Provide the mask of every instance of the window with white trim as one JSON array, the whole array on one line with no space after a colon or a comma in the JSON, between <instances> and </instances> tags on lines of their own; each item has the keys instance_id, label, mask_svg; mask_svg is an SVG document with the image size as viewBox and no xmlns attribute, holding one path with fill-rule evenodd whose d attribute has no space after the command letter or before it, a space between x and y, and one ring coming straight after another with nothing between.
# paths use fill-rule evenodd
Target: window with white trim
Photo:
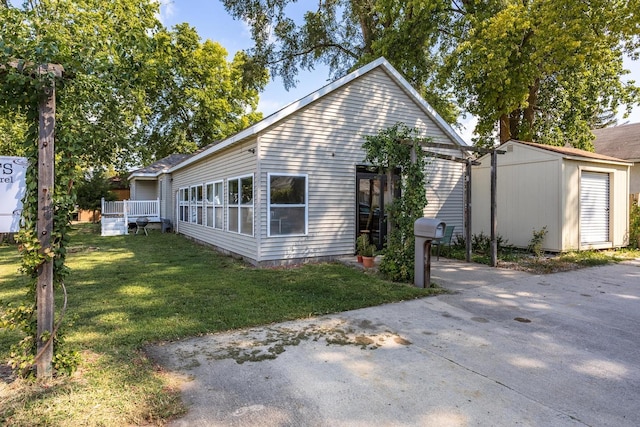
<instances>
[{"instance_id":1,"label":"window with white trim","mask_svg":"<svg viewBox=\"0 0 640 427\"><path fill-rule=\"evenodd\" d=\"M253 199L253 175L249 175L228 180L228 192L227 229L232 232L249 235L253 235L253 214L254 210Z\"/></svg>"},{"instance_id":2,"label":"window with white trim","mask_svg":"<svg viewBox=\"0 0 640 427\"><path fill-rule=\"evenodd\" d=\"M268 192L269 196L268 203L268 236L299 235L306 235L308 226L308 180L306 174L300 174L268 173Z\"/></svg>"},{"instance_id":3,"label":"window with white trim","mask_svg":"<svg viewBox=\"0 0 640 427\"><path fill-rule=\"evenodd\" d=\"M189 222L189 188L180 188L178 192L179 200L179 220L185 222Z\"/></svg>"},{"instance_id":4,"label":"window with white trim","mask_svg":"<svg viewBox=\"0 0 640 427\"><path fill-rule=\"evenodd\" d=\"M203 186L201 185L190 186L190 217L189 222L199 224L203 224Z\"/></svg>"},{"instance_id":5,"label":"window with white trim","mask_svg":"<svg viewBox=\"0 0 640 427\"><path fill-rule=\"evenodd\" d=\"M205 222L206 226L218 229L223 229L223 210L224 202L223 181L214 181L206 184L205 197L205 211L206 209Z\"/></svg>"}]
</instances>

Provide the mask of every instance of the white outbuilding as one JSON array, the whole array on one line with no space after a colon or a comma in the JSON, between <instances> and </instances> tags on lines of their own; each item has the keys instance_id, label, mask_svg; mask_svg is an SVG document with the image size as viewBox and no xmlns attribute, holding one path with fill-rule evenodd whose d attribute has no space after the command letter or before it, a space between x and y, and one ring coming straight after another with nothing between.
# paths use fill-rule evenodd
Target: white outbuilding
<instances>
[{"instance_id":1,"label":"white outbuilding","mask_svg":"<svg viewBox=\"0 0 640 427\"><path fill-rule=\"evenodd\" d=\"M497 155L497 179L496 202L497 234L514 246L525 248L530 244L534 233L546 228L547 232L542 245L545 251L562 252L573 250L599 249L623 247L628 244L629 212L629 176L631 163L615 158L577 149L511 140L497 148L505 153ZM491 155L485 155L478 160L482 164L472 167L472 233L489 235L491 227Z\"/></svg>"}]
</instances>

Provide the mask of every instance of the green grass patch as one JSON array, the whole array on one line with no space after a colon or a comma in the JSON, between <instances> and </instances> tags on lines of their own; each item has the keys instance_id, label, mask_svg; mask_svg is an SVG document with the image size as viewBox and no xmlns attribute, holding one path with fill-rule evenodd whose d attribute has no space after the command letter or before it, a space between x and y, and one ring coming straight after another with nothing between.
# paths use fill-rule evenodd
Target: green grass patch
<instances>
[{"instance_id":1,"label":"green grass patch","mask_svg":"<svg viewBox=\"0 0 640 427\"><path fill-rule=\"evenodd\" d=\"M98 425L155 424L184 412L174 379L147 359L141 349L145 344L332 313L427 296L441 291L388 282L373 274L336 263L311 264L293 268L257 269L196 244L180 236L153 231L147 236L137 235L100 237L98 225L78 225L73 232L67 263L72 272L66 284L69 299L66 317L71 323L64 330L67 344L81 351L82 361L78 373L70 378L58 378L47 384L29 384L21 380L11 381L0 379L0 424L87 426ZM15 245L0 246L0 313L7 304L19 304L25 297L25 278L17 272L21 260ZM15 331L0 330L0 360L7 361L9 347L21 338ZM57 308L62 305L62 292L56 292Z\"/></svg>"}]
</instances>

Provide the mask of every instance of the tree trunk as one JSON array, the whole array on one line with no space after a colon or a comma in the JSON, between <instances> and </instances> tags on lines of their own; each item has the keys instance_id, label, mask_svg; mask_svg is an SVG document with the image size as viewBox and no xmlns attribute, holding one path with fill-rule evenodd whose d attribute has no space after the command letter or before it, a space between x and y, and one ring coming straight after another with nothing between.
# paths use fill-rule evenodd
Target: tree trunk
<instances>
[{"instance_id":1,"label":"tree trunk","mask_svg":"<svg viewBox=\"0 0 640 427\"><path fill-rule=\"evenodd\" d=\"M506 114L502 114L499 121L500 143L501 144L511 139L510 115Z\"/></svg>"},{"instance_id":2,"label":"tree trunk","mask_svg":"<svg viewBox=\"0 0 640 427\"><path fill-rule=\"evenodd\" d=\"M522 139L531 142L533 139L533 127L535 119L535 111L537 104L538 95L540 79L536 79L533 85L529 87L528 106L524 109L523 118L523 125L527 127L525 132L521 132L523 135Z\"/></svg>"},{"instance_id":3,"label":"tree trunk","mask_svg":"<svg viewBox=\"0 0 640 427\"><path fill-rule=\"evenodd\" d=\"M367 3L356 0L352 0L352 9L359 21L363 37L364 51L367 54L373 54L372 44L374 37L374 23L373 23L371 6Z\"/></svg>"}]
</instances>

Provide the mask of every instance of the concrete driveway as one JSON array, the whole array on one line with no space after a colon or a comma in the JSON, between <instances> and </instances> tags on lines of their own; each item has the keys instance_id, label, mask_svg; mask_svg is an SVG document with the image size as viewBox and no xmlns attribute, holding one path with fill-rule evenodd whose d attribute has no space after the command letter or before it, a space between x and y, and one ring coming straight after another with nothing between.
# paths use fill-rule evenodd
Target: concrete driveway
<instances>
[{"instance_id":1,"label":"concrete driveway","mask_svg":"<svg viewBox=\"0 0 640 427\"><path fill-rule=\"evenodd\" d=\"M175 426L540 426L640 426L640 260L614 265L543 276L538 276L446 261L433 262L432 280L459 292L452 294L346 312L328 316L191 339L150 348L148 353L166 367L184 376L183 396L190 409L186 416L171 423Z\"/></svg>"}]
</instances>

